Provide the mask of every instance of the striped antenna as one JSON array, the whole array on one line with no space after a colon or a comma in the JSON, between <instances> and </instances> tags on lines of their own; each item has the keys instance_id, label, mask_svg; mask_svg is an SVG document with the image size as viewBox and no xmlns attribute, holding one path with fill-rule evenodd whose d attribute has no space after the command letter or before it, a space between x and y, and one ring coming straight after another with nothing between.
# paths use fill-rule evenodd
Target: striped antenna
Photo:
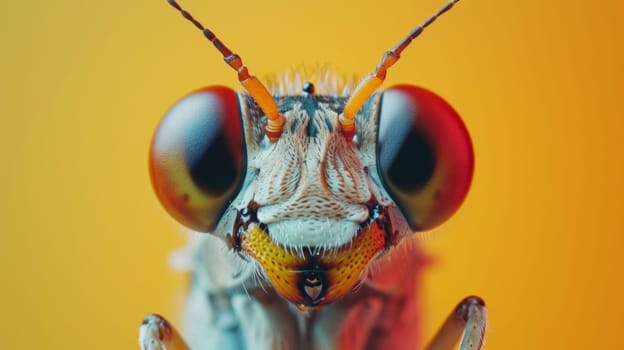
<instances>
[{"instance_id":1,"label":"striped antenna","mask_svg":"<svg viewBox=\"0 0 624 350\"><path fill-rule=\"evenodd\" d=\"M285 117L279 113L277 106L267 89L256 77L249 74L247 67L243 65L242 59L225 46L210 30L206 28L189 13L185 10L174 0L168 0L169 4L180 12L183 17L195 25L222 55L226 63L238 73L238 78L240 82L256 102L268 119L265 132L269 140L273 143L278 140L282 132L285 121Z\"/></svg>"},{"instance_id":2,"label":"striped antenna","mask_svg":"<svg viewBox=\"0 0 624 350\"><path fill-rule=\"evenodd\" d=\"M357 86L345 105L343 112L339 115L339 122L343 133L348 140L352 139L356 132L355 121L355 116L365 102L383 82L385 80L387 69L399 60L401 52L430 25L439 17L444 13L451 9L459 0L453 0L444 5L439 11L428 19L422 24L414 29L392 49L385 53L380 64L376 67L376 71L367 75Z\"/></svg>"}]
</instances>

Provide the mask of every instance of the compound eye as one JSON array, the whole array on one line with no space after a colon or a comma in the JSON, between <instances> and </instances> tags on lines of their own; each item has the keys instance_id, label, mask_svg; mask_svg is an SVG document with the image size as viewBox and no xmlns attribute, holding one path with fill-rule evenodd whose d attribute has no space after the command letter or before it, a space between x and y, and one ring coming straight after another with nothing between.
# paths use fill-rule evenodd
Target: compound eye
<instances>
[{"instance_id":1,"label":"compound eye","mask_svg":"<svg viewBox=\"0 0 624 350\"><path fill-rule=\"evenodd\" d=\"M407 85L401 85L389 89L383 92L380 106L377 148L377 157L378 169L383 178L384 186L404 214L412 230L417 231L430 229L440 224L450 217L458 208L467 194L472 178L474 163L473 150L469 134L456 111L445 101L434 93L419 87Z\"/></svg>"},{"instance_id":2,"label":"compound eye","mask_svg":"<svg viewBox=\"0 0 624 350\"><path fill-rule=\"evenodd\" d=\"M149 158L150 173L153 187L160 201L169 214L182 224L194 230L205 232L211 231L216 225L222 213L232 198L236 195L244 176L246 158L243 131L237 95L233 90L223 87L208 87L196 91L186 96L171 108L160 122L152 141Z\"/></svg>"}]
</instances>

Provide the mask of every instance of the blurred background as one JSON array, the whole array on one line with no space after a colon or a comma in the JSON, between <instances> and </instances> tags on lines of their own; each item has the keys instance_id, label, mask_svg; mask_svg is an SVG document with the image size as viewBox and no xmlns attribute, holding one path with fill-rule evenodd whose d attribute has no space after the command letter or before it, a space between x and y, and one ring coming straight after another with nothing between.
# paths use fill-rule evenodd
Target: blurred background
<instances>
[{"instance_id":1,"label":"blurred background","mask_svg":"<svg viewBox=\"0 0 624 350\"><path fill-rule=\"evenodd\" d=\"M489 307L490 321L486 349L624 349L620 318L624 314L621 252L624 247L624 118L620 108L624 95L624 31L621 26L624 5L619 1L505 1L463 0L405 51L400 62L389 71L386 86L405 82L424 86L445 97L462 115L473 138L476 155L475 181L465 204L449 222L420 240L434 258L423 279L424 333L428 339L459 300L470 293L484 297ZM2 197L0 204L0 265L4 268L0 291L0 332L4 349L137 349L137 327L145 314L158 311L178 323L187 277L168 267L169 253L183 245L187 236L165 213L152 193L147 172L147 152L152 133L163 113L184 94L203 85L220 84L240 89L235 74L198 32L163 1L32 1L4 3L0 23L0 102L0 145ZM244 59L251 72L263 78L288 69L328 64L337 71L361 76L373 70L384 52L441 6L445 0L379 1L247 1L229 2L185 0L180 3L211 28Z\"/></svg>"}]
</instances>

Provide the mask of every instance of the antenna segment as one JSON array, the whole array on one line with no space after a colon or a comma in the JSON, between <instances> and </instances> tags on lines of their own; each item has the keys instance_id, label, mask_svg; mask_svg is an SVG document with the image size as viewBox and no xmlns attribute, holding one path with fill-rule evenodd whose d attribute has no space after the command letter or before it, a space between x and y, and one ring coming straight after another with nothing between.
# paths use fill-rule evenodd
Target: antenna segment
<instances>
[{"instance_id":1,"label":"antenna segment","mask_svg":"<svg viewBox=\"0 0 624 350\"><path fill-rule=\"evenodd\" d=\"M376 67L376 71L367 75L357 86L345 105L343 112L339 115L339 120L342 132L348 140L352 139L356 132L355 123L355 116L365 102L383 82L386 76L387 70L399 60L401 52L430 25L439 17L444 13L451 9L459 0L452 0L445 5L436 13L419 26L415 28L391 50L385 53L380 64Z\"/></svg>"},{"instance_id":2,"label":"antenna segment","mask_svg":"<svg viewBox=\"0 0 624 350\"><path fill-rule=\"evenodd\" d=\"M185 10L174 0L168 0L169 4L180 12L183 17L195 25L222 55L226 63L238 73L238 78L240 82L256 102L268 119L265 132L269 140L273 143L278 140L282 132L285 121L285 117L279 113L277 106L275 102L265 86L254 76L250 75L247 67L243 65L242 59L223 44L220 39L216 37L214 33L206 28L189 13Z\"/></svg>"}]
</instances>

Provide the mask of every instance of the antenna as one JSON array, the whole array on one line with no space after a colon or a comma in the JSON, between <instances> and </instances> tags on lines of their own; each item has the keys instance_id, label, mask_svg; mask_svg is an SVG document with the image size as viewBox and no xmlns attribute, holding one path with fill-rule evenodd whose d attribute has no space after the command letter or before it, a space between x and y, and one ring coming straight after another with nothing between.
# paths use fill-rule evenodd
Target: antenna
<instances>
[{"instance_id":1,"label":"antenna","mask_svg":"<svg viewBox=\"0 0 624 350\"><path fill-rule=\"evenodd\" d=\"M392 49L385 53L380 64L376 67L376 71L367 75L357 86L345 105L343 112L339 115L339 122L343 133L348 140L352 139L356 131L354 118L357 113L365 102L372 94L383 82L386 76L387 70L399 60L401 52L430 25L439 17L444 13L451 9L459 0L452 0L445 5L436 13L419 26L415 28Z\"/></svg>"},{"instance_id":2,"label":"antenna","mask_svg":"<svg viewBox=\"0 0 624 350\"><path fill-rule=\"evenodd\" d=\"M276 142L279 138L282 132L285 121L285 117L279 113L277 106L275 102L265 86L254 76L250 75L246 66L244 66L241 58L230 50L210 30L206 28L189 13L185 10L174 0L168 0L169 4L180 12L183 17L195 25L222 55L226 63L232 68L237 71L239 81L257 103L262 111L267 116L268 120L265 130L267 136L272 143Z\"/></svg>"}]
</instances>

